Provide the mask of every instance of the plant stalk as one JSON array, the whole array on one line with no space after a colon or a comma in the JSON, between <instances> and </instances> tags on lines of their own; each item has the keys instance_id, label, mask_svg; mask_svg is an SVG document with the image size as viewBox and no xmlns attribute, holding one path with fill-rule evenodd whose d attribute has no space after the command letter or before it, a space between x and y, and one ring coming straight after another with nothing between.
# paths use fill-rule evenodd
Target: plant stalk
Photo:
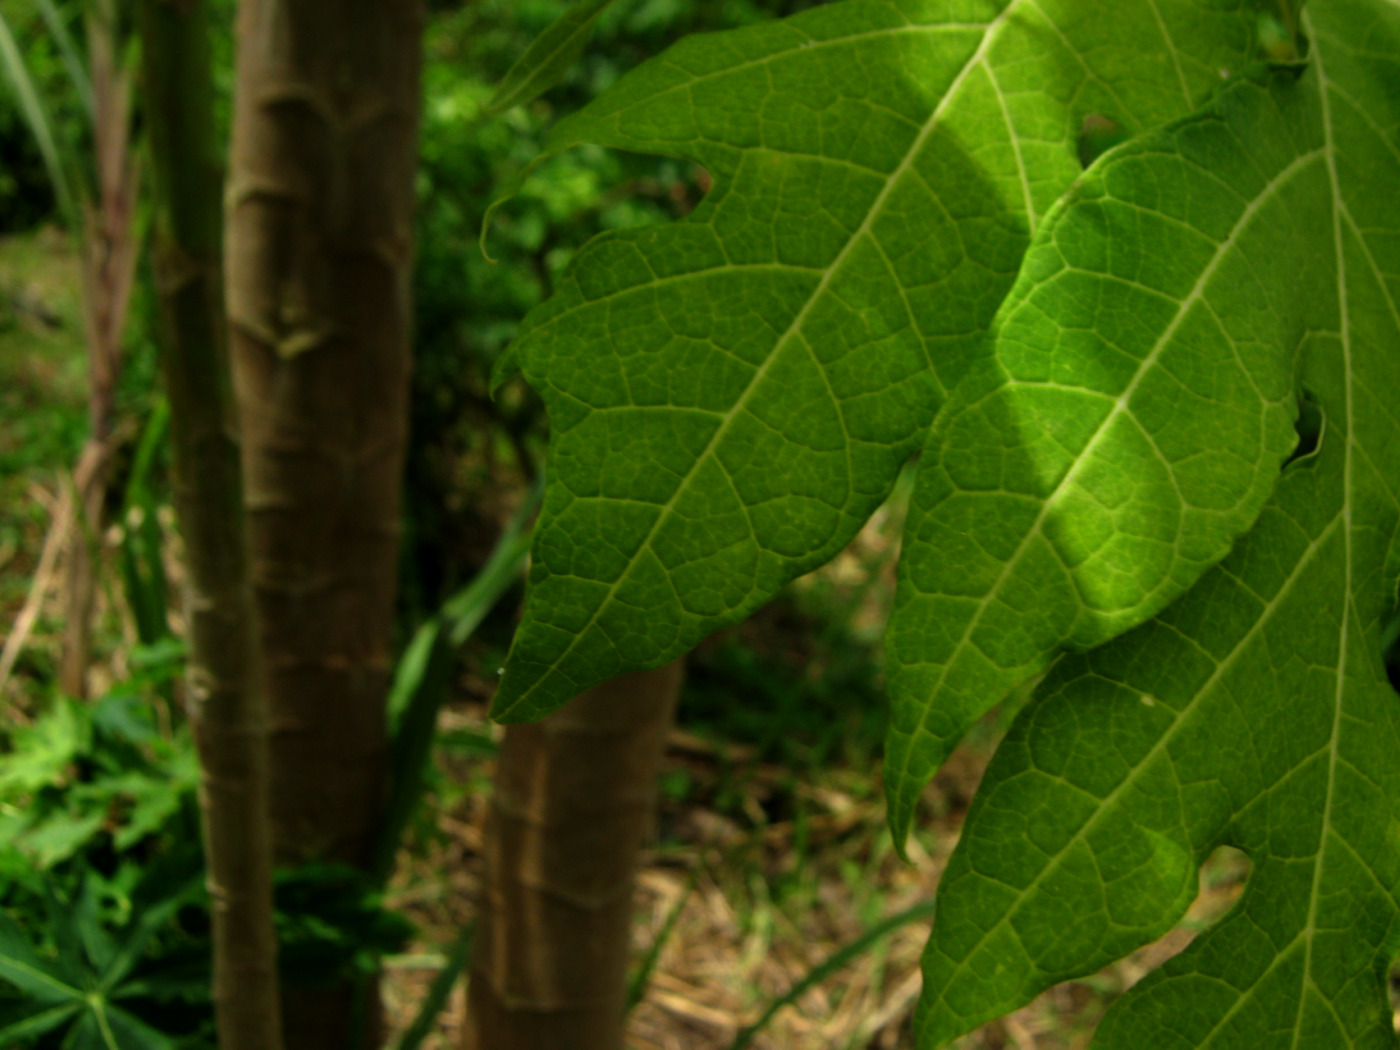
<instances>
[{"instance_id":1,"label":"plant stalk","mask_svg":"<svg viewBox=\"0 0 1400 1050\"><path fill-rule=\"evenodd\" d=\"M289 866L317 859L368 867L385 801L388 765L385 704L392 671L392 637L410 370L411 264L423 11L420 0L241 0L238 18L238 47L227 223L227 296L231 354L241 421L250 554L271 708L271 806L276 860ZM284 1039L297 1050L346 1050L352 1016L350 986L344 982L328 990L283 987Z\"/></svg>"},{"instance_id":2,"label":"plant stalk","mask_svg":"<svg viewBox=\"0 0 1400 1050\"><path fill-rule=\"evenodd\" d=\"M91 629L101 537L105 526L105 495L113 452L116 390L122 364L122 339L134 280L138 243L135 226L139 172L132 149L130 114L131 77L121 58L122 47L112 0L95 0L86 21L89 69L94 102L92 125L97 199L82 204L82 274L85 338L89 362L89 433L74 472L76 522L68 546L65 595L65 637L59 671L60 686L72 696L86 695L86 672L91 660Z\"/></svg>"},{"instance_id":3,"label":"plant stalk","mask_svg":"<svg viewBox=\"0 0 1400 1050\"><path fill-rule=\"evenodd\" d=\"M210 14L207 0L142 0L139 8L146 108L155 180L156 219L154 264L164 333L163 369L169 403L175 502L185 543L190 654L188 702L201 762L201 800L214 938L214 1000L221 1050L280 1050L282 1044L272 886L272 838L268 807L267 703L246 549L240 454L229 371L222 288L223 178L214 128Z\"/></svg>"},{"instance_id":4,"label":"plant stalk","mask_svg":"<svg viewBox=\"0 0 1400 1050\"><path fill-rule=\"evenodd\" d=\"M682 660L657 670L626 674L599 685L537 723L509 726L498 759L495 792L486 838L486 879L477 924L463 1050L536 1050L551 1046L576 1050L620 1050L626 1003L635 871L640 851L653 826L659 769L682 677Z\"/></svg>"}]
</instances>

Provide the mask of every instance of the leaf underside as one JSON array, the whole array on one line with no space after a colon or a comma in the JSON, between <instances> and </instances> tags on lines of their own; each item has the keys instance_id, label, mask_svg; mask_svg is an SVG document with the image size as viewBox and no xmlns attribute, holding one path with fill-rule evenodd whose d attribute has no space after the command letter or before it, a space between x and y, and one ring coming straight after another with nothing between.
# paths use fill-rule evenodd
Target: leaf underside
<instances>
[{"instance_id":1,"label":"leaf underside","mask_svg":"<svg viewBox=\"0 0 1400 1050\"><path fill-rule=\"evenodd\" d=\"M1132 135L1191 113L1249 55L1257 8L1244 0L847 0L782 21L687 39L631 73L590 106L556 126L546 156L584 142L689 159L710 171L714 188L690 217L666 226L604 234L578 255L553 298L529 316L498 380L515 367L544 396L552 426L549 484L536 540L525 612L492 712L502 722L538 718L593 685L625 670L662 665L720 627L737 621L846 545L888 492L950 391L971 368L1036 225L1081 171L1076 150L1085 119L1095 115ZM1250 515L1247 506L1217 529L1238 529ZM1188 566L1172 573L1172 587L1191 575ZM1252 452L1258 472L1268 470L1263 452Z\"/></svg>"},{"instance_id":2,"label":"leaf underside","mask_svg":"<svg viewBox=\"0 0 1400 1050\"><path fill-rule=\"evenodd\" d=\"M1223 335L1231 325L1278 327L1277 351L1296 347L1298 379L1324 418L1318 449L1287 466L1253 529L1182 598L1115 642L1057 662L993 759L940 887L940 910L924 960L924 994L916 1022L917 1044L930 1049L1019 1006L1056 981L1089 973L1159 937L1177 923L1196 894L1198 865L1220 843L1244 850L1254 866L1242 898L1228 916L1121 998L1098 1027L1095 1049L1328 1050L1395 1047L1385 976L1397 952L1400 874L1400 708L1382 664L1382 636L1395 611L1400 479L1400 214L1400 6L1389 0L1315 0L1303 22L1311 47L1304 73L1233 86L1202 114L1106 157L1088 189L1043 227L1002 316L997 345L1004 373L1033 368L1031 346L1053 355L1048 319L1059 262L1097 253L1096 272L1115 273L1146 245L1126 222L1104 221L1106 201L1143 209L1140 229L1261 198L1252 187L1275 186L1273 203L1255 213L1268 230L1237 232L1238 280L1201 296ZM1191 388L1251 367L1251 341L1201 337L1173 373L1182 393L1136 413L1166 412L1165 434L1179 418L1208 427L1190 408ZM1105 290L1091 301L1104 317L1123 311L1135 298ZM1216 392L1215 424L1244 409ZM1228 436L1210 428L1201 434L1210 449L1229 448ZM1093 524L1106 508L1093 504L1073 522ZM1297 296L1302 321L1286 312L1290 296ZM1134 164L1148 154L1160 159L1149 171Z\"/></svg>"}]
</instances>

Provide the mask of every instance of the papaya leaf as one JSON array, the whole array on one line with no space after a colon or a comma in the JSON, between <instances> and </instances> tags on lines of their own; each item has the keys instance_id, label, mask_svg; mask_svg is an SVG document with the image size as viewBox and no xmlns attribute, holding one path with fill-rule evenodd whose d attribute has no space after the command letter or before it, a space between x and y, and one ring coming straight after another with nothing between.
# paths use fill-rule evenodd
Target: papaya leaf
<instances>
[{"instance_id":1,"label":"papaya leaf","mask_svg":"<svg viewBox=\"0 0 1400 1050\"><path fill-rule=\"evenodd\" d=\"M1307 299L1298 376L1322 422L1314 451L1289 463L1253 529L1185 595L1143 625L1101 648L1059 660L996 754L939 889L940 910L924 960L924 992L915 1027L919 1048L937 1047L1064 979L1092 972L1170 930L1196 895L1198 865L1216 845L1231 844L1252 858L1252 874L1234 910L1114 1004L1095 1034L1097 1050L1234 1050L1239 1047L1326 1050L1396 1047L1385 978L1400 945L1400 707L1382 661L1400 578L1400 418L1393 405L1400 380L1400 89L1400 6L1391 0L1313 0L1300 22L1309 44L1307 69L1260 86L1238 82L1208 112L1105 159L1096 179L1104 192L1079 196L1043 229L1027 260L1075 230L1100 229L1106 197L1139 202L1145 230L1175 215L1189 198L1256 199L1251 188L1293 170L1292 189L1260 216L1279 236L1238 237L1251 263L1242 298L1205 296L1225 320L1280 309L1288 294ZM1184 391L1170 405L1188 416L1192 378L1242 367L1253 351L1219 337L1197 341L1195 359L1174 369ZM1104 260L1128 259L1137 234L1120 224L1100 248ZM1133 165L1143 151L1156 151L1161 161L1152 176ZM1128 300L1096 298L1106 318ZM1140 196L1146 182L1157 183L1154 206Z\"/></svg>"},{"instance_id":2,"label":"papaya leaf","mask_svg":"<svg viewBox=\"0 0 1400 1050\"><path fill-rule=\"evenodd\" d=\"M1035 226L1082 170L1076 154L1085 117L1097 113L1133 135L1186 115L1251 54L1259 6L1239 0L846 0L779 21L685 40L635 70L552 132L544 157L584 142L687 159L708 169L714 186L699 208L678 223L604 234L578 254L553 298L531 313L494 379L498 384L518 369L546 400L552 427L549 485L535 541L527 605L492 712L502 722L535 719L622 670L661 666L718 628L740 619L845 546L884 499L941 405L975 359Z\"/></svg>"},{"instance_id":3,"label":"papaya leaf","mask_svg":"<svg viewBox=\"0 0 1400 1050\"><path fill-rule=\"evenodd\" d=\"M1227 92L1205 117L1123 147L1085 174L1048 215L993 326L994 354L967 378L930 433L907 522L896 603L887 634L887 680L893 706L884 770L892 831L902 843L919 793L969 726L1019 684L1042 672L1061 648L1091 648L1141 623L1191 586L1253 524L1296 443L1295 356L1317 311L1314 289L1327 279L1296 245L1318 243L1323 227L1314 206L1329 170L1319 140L1304 147L1290 131L1308 123L1276 117L1279 134L1260 138L1252 129L1270 117L1270 96L1248 89Z\"/></svg>"}]
</instances>

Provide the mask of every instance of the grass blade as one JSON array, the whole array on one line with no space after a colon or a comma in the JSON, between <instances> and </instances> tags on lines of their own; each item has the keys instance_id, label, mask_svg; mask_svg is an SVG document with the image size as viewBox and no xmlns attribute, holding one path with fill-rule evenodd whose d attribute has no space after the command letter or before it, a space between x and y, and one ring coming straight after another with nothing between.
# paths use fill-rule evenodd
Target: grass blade
<instances>
[{"instance_id":1,"label":"grass blade","mask_svg":"<svg viewBox=\"0 0 1400 1050\"><path fill-rule=\"evenodd\" d=\"M799 980L783 995L771 1002L759 1019L742 1030L731 1045L730 1050L746 1050L754 1038L781 1009L799 999L807 990L839 971L883 937L907 924L933 915L936 905L935 900L926 900L889 917L871 927L862 935L839 949Z\"/></svg>"},{"instance_id":2,"label":"grass blade","mask_svg":"<svg viewBox=\"0 0 1400 1050\"><path fill-rule=\"evenodd\" d=\"M171 634L166 618L167 590L162 553L162 530L157 513L159 502L151 484L151 477L157 456L165 440L169 417L169 402L162 397L157 402L139 442L126 488L121 515L123 534L121 549L121 568L128 602L141 644L149 647ZM172 724L178 723L178 712L172 710Z\"/></svg>"},{"instance_id":3,"label":"grass blade","mask_svg":"<svg viewBox=\"0 0 1400 1050\"><path fill-rule=\"evenodd\" d=\"M398 1043L397 1050L417 1050L430 1031L470 958L474 932L474 927L466 927L458 938L443 968L437 973L415 1018Z\"/></svg>"},{"instance_id":4,"label":"grass blade","mask_svg":"<svg viewBox=\"0 0 1400 1050\"><path fill-rule=\"evenodd\" d=\"M644 999L651 977L662 950L669 939L695 886L696 874L693 870L679 897L667 916L661 929L629 982L627 1000L625 1010L628 1014Z\"/></svg>"},{"instance_id":5,"label":"grass blade","mask_svg":"<svg viewBox=\"0 0 1400 1050\"><path fill-rule=\"evenodd\" d=\"M90 120L94 118L95 110L94 95L90 79L68 27L53 0L38 0L38 7L61 55L65 68Z\"/></svg>"},{"instance_id":6,"label":"grass blade","mask_svg":"<svg viewBox=\"0 0 1400 1050\"><path fill-rule=\"evenodd\" d=\"M542 480L533 490L505 527L489 560L467 588L445 603L443 611L448 623L449 640L453 647L460 647L475 630L501 596L517 578L532 539L532 532L526 527L538 508L543 494Z\"/></svg>"},{"instance_id":7,"label":"grass blade","mask_svg":"<svg viewBox=\"0 0 1400 1050\"><path fill-rule=\"evenodd\" d=\"M420 628L399 663L388 703L392 744L392 789L370 871L375 885L382 888L390 876L401 838L421 794L423 772L429 760L439 710L446 693L453 654L469 637L521 573L531 537L526 525L537 507L543 489L538 485L505 528L488 562L467 588L446 602L440 612Z\"/></svg>"},{"instance_id":8,"label":"grass blade","mask_svg":"<svg viewBox=\"0 0 1400 1050\"><path fill-rule=\"evenodd\" d=\"M7 19L0 12L0 64L15 93L21 112L35 138L56 193L62 211L72 224L76 223L74 197L61 161L50 118L22 56Z\"/></svg>"}]
</instances>

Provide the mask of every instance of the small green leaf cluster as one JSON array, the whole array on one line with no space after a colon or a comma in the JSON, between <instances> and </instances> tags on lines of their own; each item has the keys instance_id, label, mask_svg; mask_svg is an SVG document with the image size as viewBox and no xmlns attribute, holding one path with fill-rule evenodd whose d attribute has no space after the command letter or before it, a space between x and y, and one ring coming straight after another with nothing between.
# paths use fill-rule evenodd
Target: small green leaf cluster
<instances>
[{"instance_id":1,"label":"small green leaf cluster","mask_svg":"<svg viewBox=\"0 0 1400 1050\"><path fill-rule=\"evenodd\" d=\"M10 732L10 750L0 757L0 872L5 887L0 906L0 1045L137 1050L208 1046L212 1037L209 905L196 802L200 769L186 726L162 733L154 700L184 666L177 652L138 651L138 674L93 704L60 697L33 723ZM383 907L381 887L362 872L344 866L315 865L276 872L275 901L281 972L289 982L317 986L376 971L381 956L401 950L414 929L403 916Z\"/></svg>"},{"instance_id":2,"label":"small green leaf cluster","mask_svg":"<svg viewBox=\"0 0 1400 1050\"><path fill-rule=\"evenodd\" d=\"M604 234L581 251L497 366L496 382L522 373L551 414L549 475L525 610L493 711L503 721L536 718L612 674L669 661L844 548L920 452L885 654L892 711L884 769L892 830L902 843L928 780L972 723L1024 682L1041 682L992 764L941 886L915 1029L920 1048L937 1048L1061 980L1089 973L1166 933L1193 900L1200 863L1221 844L1246 852L1253 871L1238 907L1114 1005L1096 1035L1096 1048L1394 1047L1384 976L1400 948L1400 704L1385 675L1400 568L1400 223L1400 6L1392 0L845 0L778 22L686 39L553 128L543 159L584 143L684 158L712 173L713 190L683 221Z\"/></svg>"},{"instance_id":3,"label":"small green leaf cluster","mask_svg":"<svg viewBox=\"0 0 1400 1050\"><path fill-rule=\"evenodd\" d=\"M137 692L121 690L90 704L66 698L56 699L49 710L30 725L12 731L9 752L0 757L0 868L10 881L30 882L34 874L93 851L130 852L150 837L162 833L183 808L192 814L199 773L193 746L184 732L167 739L157 729L149 700Z\"/></svg>"},{"instance_id":4,"label":"small green leaf cluster","mask_svg":"<svg viewBox=\"0 0 1400 1050\"><path fill-rule=\"evenodd\" d=\"M304 986L329 987L349 978L376 973L382 956L402 951L416 929L403 915L383 907L382 892L365 873L349 865L318 863L275 872L276 923L279 943L279 970L286 981Z\"/></svg>"},{"instance_id":5,"label":"small green leaf cluster","mask_svg":"<svg viewBox=\"0 0 1400 1050\"><path fill-rule=\"evenodd\" d=\"M179 866L153 865L135 887L127 918L113 923L104 879L82 878L72 896L65 896L50 879L45 881L41 939L0 911L0 977L21 995L0 1000L0 1040L4 1045L57 1046L78 1050L165 1050L208 1045L212 1029L207 976L207 942L187 938L171 947L169 934L179 911L197 903L203 884L198 872L171 880ZM158 1018L162 1031L152 1026L151 1019Z\"/></svg>"}]
</instances>

